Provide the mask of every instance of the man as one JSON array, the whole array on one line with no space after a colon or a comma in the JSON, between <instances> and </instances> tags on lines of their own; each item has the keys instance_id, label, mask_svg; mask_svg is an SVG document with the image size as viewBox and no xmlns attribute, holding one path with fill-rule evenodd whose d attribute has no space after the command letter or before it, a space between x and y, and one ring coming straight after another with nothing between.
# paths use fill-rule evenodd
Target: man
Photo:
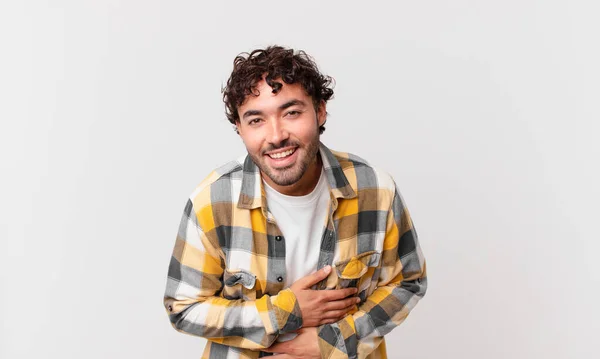
<instances>
[{"instance_id":1,"label":"man","mask_svg":"<svg viewBox=\"0 0 600 359\"><path fill-rule=\"evenodd\" d=\"M247 155L212 172L190 196L184 211L170 265L164 303L172 325L179 331L208 339L202 358L256 358L271 355L275 358L386 358L384 336L403 321L426 291L426 266L412 221L393 180L358 157L330 150L319 141L326 121L326 104L333 94L330 78L320 74L314 61L304 52L273 46L236 57L233 71L223 91L228 120L234 125L247 150Z\"/></svg>"}]
</instances>

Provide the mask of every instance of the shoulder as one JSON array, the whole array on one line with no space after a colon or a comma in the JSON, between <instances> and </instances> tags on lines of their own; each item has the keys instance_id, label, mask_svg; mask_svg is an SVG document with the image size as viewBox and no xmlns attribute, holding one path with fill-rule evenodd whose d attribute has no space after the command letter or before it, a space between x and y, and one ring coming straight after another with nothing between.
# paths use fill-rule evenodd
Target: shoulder
<instances>
[{"instance_id":1,"label":"shoulder","mask_svg":"<svg viewBox=\"0 0 600 359\"><path fill-rule=\"evenodd\" d=\"M370 190L377 190L381 192L385 192L394 193L396 186L395 182L389 173L382 169L369 163L368 161L357 155L352 153L336 151L331 151L339 163L344 174L355 191Z\"/></svg>"},{"instance_id":2,"label":"shoulder","mask_svg":"<svg viewBox=\"0 0 600 359\"><path fill-rule=\"evenodd\" d=\"M189 199L197 212L203 208L218 202L221 203L226 202L230 203L237 200L233 195L236 187L240 187L243 174L243 168L244 160L246 156L244 155L226 163L215 169L204 178L195 188L190 195Z\"/></svg>"}]
</instances>

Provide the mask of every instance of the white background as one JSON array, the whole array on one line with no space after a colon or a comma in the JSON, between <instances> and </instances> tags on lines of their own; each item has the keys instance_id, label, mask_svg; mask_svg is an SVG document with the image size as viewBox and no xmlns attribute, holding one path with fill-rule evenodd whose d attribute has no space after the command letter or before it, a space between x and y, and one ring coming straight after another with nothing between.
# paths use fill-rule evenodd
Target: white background
<instances>
[{"instance_id":1,"label":"white background","mask_svg":"<svg viewBox=\"0 0 600 359\"><path fill-rule=\"evenodd\" d=\"M0 309L0 358L200 358L205 340L173 331L161 304L168 265L179 222L188 194L213 168L244 153L243 145L224 116L221 92L237 53L276 43L305 50L338 82L323 142L333 149L355 153L394 175L412 213L428 264L429 292L403 324L387 336L390 358L596 358L599 326L600 238L598 224L600 60L598 10L596 1L419 1L381 2L303 1L292 2L108 1L11 1L0 4L0 150L1 156Z\"/></svg>"}]
</instances>

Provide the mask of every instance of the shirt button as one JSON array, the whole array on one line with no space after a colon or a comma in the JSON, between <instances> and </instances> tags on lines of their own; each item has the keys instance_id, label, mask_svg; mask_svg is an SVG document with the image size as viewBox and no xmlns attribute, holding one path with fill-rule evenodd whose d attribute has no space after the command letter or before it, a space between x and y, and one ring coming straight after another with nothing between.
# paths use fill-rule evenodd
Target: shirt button
<instances>
[{"instance_id":1,"label":"shirt button","mask_svg":"<svg viewBox=\"0 0 600 359\"><path fill-rule=\"evenodd\" d=\"M283 279L280 275L277 279L278 282L282 282L283 280Z\"/></svg>"},{"instance_id":2,"label":"shirt button","mask_svg":"<svg viewBox=\"0 0 600 359\"><path fill-rule=\"evenodd\" d=\"M282 239L282 237L280 236L276 236L275 239L277 241L281 241Z\"/></svg>"},{"instance_id":3,"label":"shirt button","mask_svg":"<svg viewBox=\"0 0 600 359\"><path fill-rule=\"evenodd\" d=\"M329 235L330 238L333 237L333 232L330 232Z\"/></svg>"}]
</instances>

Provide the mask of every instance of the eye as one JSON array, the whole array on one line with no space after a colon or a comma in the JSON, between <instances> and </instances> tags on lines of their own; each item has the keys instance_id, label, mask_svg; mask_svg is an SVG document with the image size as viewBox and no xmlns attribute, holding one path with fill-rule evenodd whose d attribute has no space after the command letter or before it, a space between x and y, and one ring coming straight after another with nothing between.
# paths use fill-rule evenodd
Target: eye
<instances>
[{"instance_id":1,"label":"eye","mask_svg":"<svg viewBox=\"0 0 600 359\"><path fill-rule=\"evenodd\" d=\"M261 118L255 118L248 121L249 126L250 125L253 125L259 123L261 120Z\"/></svg>"},{"instance_id":2,"label":"eye","mask_svg":"<svg viewBox=\"0 0 600 359\"><path fill-rule=\"evenodd\" d=\"M292 110L286 113L286 117L296 117L300 115L301 113L301 112L296 110Z\"/></svg>"}]
</instances>

